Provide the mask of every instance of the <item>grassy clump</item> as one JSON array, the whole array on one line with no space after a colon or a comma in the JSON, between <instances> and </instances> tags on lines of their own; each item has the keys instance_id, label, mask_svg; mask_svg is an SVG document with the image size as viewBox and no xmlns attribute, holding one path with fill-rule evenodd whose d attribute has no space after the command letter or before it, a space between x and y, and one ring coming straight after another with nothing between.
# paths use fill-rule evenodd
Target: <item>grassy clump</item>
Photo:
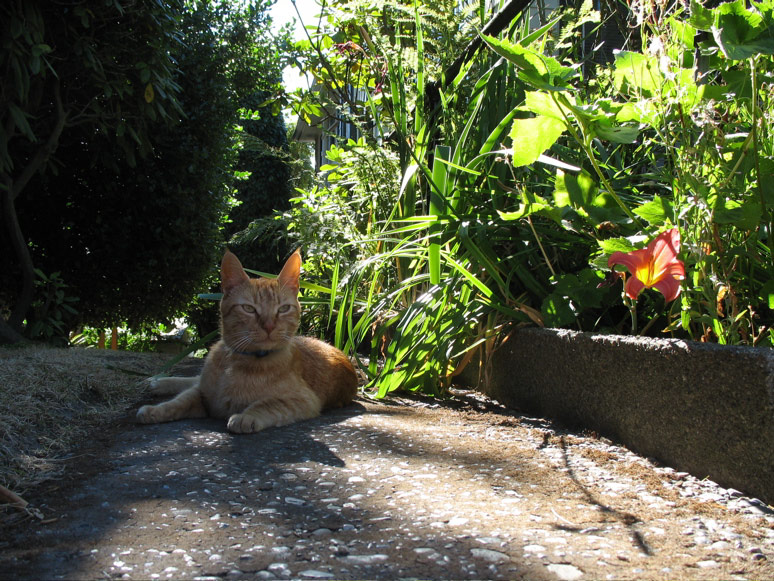
<instances>
[{"instance_id":1,"label":"grassy clump","mask_svg":"<svg viewBox=\"0 0 774 581\"><path fill-rule=\"evenodd\" d=\"M18 492L60 474L63 469L63 461L69 457L73 448L97 426L113 421L139 400L144 390L139 380L157 371L170 356L74 348L62 349L34 346L30 347L0 349L0 484Z\"/></svg>"}]
</instances>

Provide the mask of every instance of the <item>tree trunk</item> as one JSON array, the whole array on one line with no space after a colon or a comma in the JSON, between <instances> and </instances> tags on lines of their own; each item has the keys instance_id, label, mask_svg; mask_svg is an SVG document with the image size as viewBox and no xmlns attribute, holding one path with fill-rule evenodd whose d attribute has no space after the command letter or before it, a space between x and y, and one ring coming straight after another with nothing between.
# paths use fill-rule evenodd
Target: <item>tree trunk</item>
<instances>
[{"instance_id":1,"label":"tree trunk","mask_svg":"<svg viewBox=\"0 0 774 581\"><path fill-rule=\"evenodd\" d=\"M15 206L15 201L35 174L43 168L57 148L60 137L67 123L68 115L64 110L61 98L60 85L58 79L53 86L53 95L56 108L56 119L47 140L37 150L15 180L9 173L1 176L3 186L0 191L0 211L2 215L2 226L7 231L11 244L11 250L17 259L21 274L21 289L7 321L0 320L0 341L8 341L17 342L21 337L23 323L33 299L34 291L34 266L27 242L22 232Z\"/></svg>"},{"instance_id":2,"label":"tree trunk","mask_svg":"<svg viewBox=\"0 0 774 581\"><path fill-rule=\"evenodd\" d=\"M9 328L17 333L21 333L23 321L32 301L34 286L34 268L29 249L23 236L16 212L13 193L13 186L9 183L7 188L2 191L2 206L3 225L10 239L11 250L16 257L21 271L21 289L6 324Z\"/></svg>"}]
</instances>

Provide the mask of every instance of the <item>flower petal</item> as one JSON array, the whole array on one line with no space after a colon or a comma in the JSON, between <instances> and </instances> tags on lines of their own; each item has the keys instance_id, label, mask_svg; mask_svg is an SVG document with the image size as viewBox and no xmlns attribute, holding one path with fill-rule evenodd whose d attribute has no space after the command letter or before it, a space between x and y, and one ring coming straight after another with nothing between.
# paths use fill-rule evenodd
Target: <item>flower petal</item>
<instances>
[{"instance_id":1,"label":"flower petal","mask_svg":"<svg viewBox=\"0 0 774 581\"><path fill-rule=\"evenodd\" d=\"M637 278L636 276L632 275L626 281L624 288L627 296L632 299L636 300L639 294L645 287L642 281Z\"/></svg>"},{"instance_id":2,"label":"flower petal","mask_svg":"<svg viewBox=\"0 0 774 581\"><path fill-rule=\"evenodd\" d=\"M671 230L663 232L650 242L646 249L653 264L652 270L653 274L653 280L657 282L665 275L669 265L678 260L677 255L680 245L680 236L678 228L672 228Z\"/></svg>"},{"instance_id":3,"label":"flower petal","mask_svg":"<svg viewBox=\"0 0 774 581\"><path fill-rule=\"evenodd\" d=\"M652 286L664 295L666 302L670 302L678 297L681 291L681 285L678 279L670 276L666 276L661 280Z\"/></svg>"},{"instance_id":4,"label":"flower petal","mask_svg":"<svg viewBox=\"0 0 774 581\"><path fill-rule=\"evenodd\" d=\"M626 253L619 251L613 253L609 258L608 263L608 267L612 268L613 265L620 264L626 267L631 274L635 274L637 270L647 264L649 259L649 253L648 249L641 249Z\"/></svg>"},{"instance_id":5,"label":"flower petal","mask_svg":"<svg viewBox=\"0 0 774 581\"><path fill-rule=\"evenodd\" d=\"M626 295L635 300L643 288L654 288L660 291L668 301L674 300L680 293L680 281L685 278L685 270L683 262L677 258L680 246L680 236L679 229L675 227L660 234L650 242L646 248L626 253L622 252L615 252L609 257L608 264L610 268L618 264L623 265L631 275L626 281L625 288Z\"/></svg>"},{"instance_id":6,"label":"flower petal","mask_svg":"<svg viewBox=\"0 0 774 581\"><path fill-rule=\"evenodd\" d=\"M685 279L685 268L683 262L677 259L674 263L670 264L666 271L668 275L679 280Z\"/></svg>"}]
</instances>

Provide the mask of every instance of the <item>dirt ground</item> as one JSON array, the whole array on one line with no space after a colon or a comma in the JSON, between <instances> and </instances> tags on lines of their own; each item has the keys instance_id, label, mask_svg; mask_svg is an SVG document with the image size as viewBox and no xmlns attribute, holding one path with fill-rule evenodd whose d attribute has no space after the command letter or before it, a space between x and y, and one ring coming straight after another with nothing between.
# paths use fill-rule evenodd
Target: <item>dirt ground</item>
<instances>
[{"instance_id":1,"label":"dirt ground","mask_svg":"<svg viewBox=\"0 0 774 581\"><path fill-rule=\"evenodd\" d=\"M132 408L123 419L98 431L67 461L63 475L24 493L32 512L7 509L0 515L0 577L11 579L518 579L774 579L774 513L765 504L744 494L654 463L593 434L573 433L540 418L527 417L471 392L460 391L448 403L409 397L376 402L361 397L354 405L313 420L249 435L229 434L221 420L190 420L157 425L136 425Z\"/></svg>"}]
</instances>

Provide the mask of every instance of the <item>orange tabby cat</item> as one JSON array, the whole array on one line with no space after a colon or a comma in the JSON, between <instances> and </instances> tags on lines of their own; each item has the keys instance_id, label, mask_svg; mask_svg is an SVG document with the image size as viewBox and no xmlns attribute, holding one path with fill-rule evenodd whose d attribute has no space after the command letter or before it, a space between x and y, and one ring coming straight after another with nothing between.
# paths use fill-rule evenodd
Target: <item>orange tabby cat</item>
<instances>
[{"instance_id":1,"label":"orange tabby cat","mask_svg":"<svg viewBox=\"0 0 774 581\"><path fill-rule=\"evenodd\" d=\"M152 383L151 392L158 394L179 393L174 399L158 405L145 405L137 411L137 420L142 423L156 423L186 418L215 417L228 419L227 428L232 432L249 433L318 416L323 409L345 406L351 402L357 392L357 377L351 363L341 351L319 340L295 335L300 321L300 307L298 297L301 256L298 250L289 258L276 279L249 279L236 256L227 250L221 265L222 299L220 306L221 318L221 340L214 345L207 358L201 376L193 378L173 377L159 379Z\"/></svg>"}]
</instances>

